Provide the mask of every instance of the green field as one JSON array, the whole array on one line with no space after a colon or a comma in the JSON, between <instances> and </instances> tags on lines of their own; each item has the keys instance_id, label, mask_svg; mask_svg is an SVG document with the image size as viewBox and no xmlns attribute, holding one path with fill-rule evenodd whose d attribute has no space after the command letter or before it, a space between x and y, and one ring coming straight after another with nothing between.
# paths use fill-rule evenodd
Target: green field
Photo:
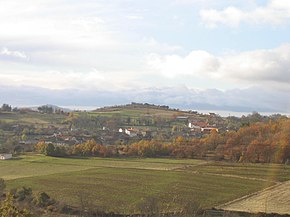
<instances>
[{"instance_id":1,"label":"green field","mask_svg":"<svg viewBox=\"0 0 290 217\"><path fill-rule=\"evenodd\" d=\"M229 163L221 161L217 162L211 162L204 165L200 165L199 167L189 167L181 170L187 171L191 171L195 173L206 174L210 174L220 176L237 177L247 179L251 179L255 180L255 179L267 182L281 182L290 180L290 166L279 164L254 164L246 163L248 164L236 163Z\"/></svg>"},{"instance_id":2,"label":"green field","mask_svg":"<svg viewBox=\"0 0 290 217\"><path fill-rule=\"evenodd\" d=\"M0 176L6 180L8 189L24 186L31 187L35 191L44 191L59 201L63 201L70 205L78 207L81 200L86 201L96 207L109 211L114 211L123 213L138 212L137 206L144 197L152 197L157 198L163 210L171 211L181 208L188 201L197 201L205 208L209 208L262 189L274 183L272 178L269 174L277 176L277 180L287 180L290 176L290 172L289 167L284 170L283 166L273 165L268 165L234 164L207 162L199 160L150 159L138 159L134 158L126 159L108 159L98 158L76 159L59 158L47 157L39 155L23 155L16 160L0 161Z\"/></svg>"},{"instance_id":3,"label":"green field","mask_svg":"<svg viewBox=\"0 0 290 217\"><path fill-rule=\"evenodd\" d=\"M185 112L176 111L164 109L150 108L143 107L137 108L123 107L125 108L114 108L112 109L108 108L104 110L106 111L98 111L90 112L91 116L92 115L109 116L110 117L114 115L118 115L126 117L127 116L134 117L132 118L137 117L145 115L153 115L162 117L167 118L172 118L172 116L177 114L180 115L189 115L189 113Z\"/></svg>"},{"instance_id":4,"label":"green field","mask_svg":"<svg viewBox=\"0 0 290 217\"><path fill-rule=\"evenodd\" d=\"M24 114L12 112L4 112L0 113L0 120L7 123L11 123L29 125L39 126L46 127L49 125L53 124L57 126L59 123L60 125L63 120L65 120L66 116L62 115L54 114L43 114L35 112L29 112Z\"/></svg>"}]
</instances>

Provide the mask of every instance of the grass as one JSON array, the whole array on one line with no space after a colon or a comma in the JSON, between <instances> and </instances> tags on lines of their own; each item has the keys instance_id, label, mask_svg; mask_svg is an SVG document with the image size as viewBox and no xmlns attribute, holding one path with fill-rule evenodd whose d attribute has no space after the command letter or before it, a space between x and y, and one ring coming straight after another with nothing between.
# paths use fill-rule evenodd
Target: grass
<instances>
[{"instance_id":1,"label":"grass","mask_svg":"<svg viewBox=\"0 0 290 217\"><path fill-rule=\"evenodd\" d=\"M89 112L90 115L96 116L100 115L101 116L111 117L115 115L120 115L120 117L129 117L129 116L134 119L145 115L152 115L152 119L154 115L155 116L159 116L165 118L171 119L175 116L184 116L182 115L189 116L195 116L187 112L181 111L176 111L163 109L151 108L139 107L141 108L112 108L114 109L107 108L106 110Z\"/></svg>"},{"instance_id":2,"label":"grass","mask_svg":"<svg viewBox=\"0 0 290 217\"><path fill-rule=\"evenodd\" d=\"M200 160L185 160L163 159L138 159L134 158L124 159L120 158L116 159L104 158L58 158L50 157L39 155L24 155L12 160L6 161L0 161L0 165L1 171L0 176L7 180L27 177L47 175L51 174L85 170L87 169L103 167L110 168L133 168L138 169L159 170L163 170L176 169L182 167L186 165L196 165L204 162Z\"/></svg>"},{"instance_id":3,"label":"grass","mask_svg":"<svg viewBox=\"0 0 290 217\"><path fill-rule=\"evenodd\" d=\"M28 124L31 125L31 124L38 125L42 125L46 126L53 123L54 124L59 124L67 117L63 115L53 114L43 114L34 112L30 112L23 114L17 113L7 112L5 113L0 113L0 117L1 121L3 121L7 123Z\"/></svg>"},{"instance_id":4,"label":"grass","mask_svg":"<svg viewBox=\"0 0 290 217\"><path fill-rule=\"evenodd\" d=\"M23 186L30 186L37 191L45 191L58 200L63 201L75 206L80 206L80 195L85 195L90 201L94 201L95 205L104 209L123 213L136 212L137 204L145 197L156 197L161 203L164 210L169 204L172 209L180 208L185 201L196 200L197 198L203 207L210 207L226 201L234 199L238 195L243 195L259 189L260 184L256 181L247 180L243 182L236 178L214 177L210 175L204 175L194 176L187 173L169 171L156 171L132 169L102 168L95 168L86 170L28 178L14 180L9 182L9 187L12 188Z\"/></svg>"},{"instance_id":5,"label":"grass","mask_svg":"<svg viewBox=\"0 0 290 217\"><path fill-rule=\"evenodd\" d=\"M210 163L199 160L151 159L139 159L135 158L123 159L119 158L115 159L91 158L82 159L62 158L55 158L38 155L23 155L19 160L0 161L0 176L7 180L7 188L10 189L24 186L28 186L32 187L34 191L45 191L54 198L60 201L64 201L68 204L79 207L81 198L94 206L110 211L125 213L138 212L137 207L144 197L153 197L157 198L163 210L171 211L181 208L188 201L198 201L205 208L209 208L239 197L259 190L264 187L260 180L240 178L237 174L241 174L246 170L247 166L238 164L230 164ZM260 177L271 165L253 165L249 177ZM224 174L231 174L237 176L224 176ZM283 179L287 179L288 175L282 175ZM232 170L231 167L237 167ZM240 169L240 173L236 171Z\"/></svg>"},{"instance_id":6,"label":"grass","mask_svg":"<svg viewBox=\"0 0 290 217\"><path fill-rule=\"evenodd\" d=\"M202 165L199 167L195 167L188 169L194 172L221 175L234 176L238 176L255 179L259 179L271 182L274 181L285 181L290 180L290 166L279 164L249 164L251 163L242 164L222 162L214 162L208 164Z\"/></svg>"}]
</instances>

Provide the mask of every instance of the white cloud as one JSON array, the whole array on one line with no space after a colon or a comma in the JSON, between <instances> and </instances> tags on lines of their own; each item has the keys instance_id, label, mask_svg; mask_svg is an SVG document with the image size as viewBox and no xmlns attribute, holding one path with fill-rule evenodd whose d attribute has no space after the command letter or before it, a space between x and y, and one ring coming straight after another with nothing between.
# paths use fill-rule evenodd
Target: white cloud
<instances>
[{"instance_id":1,"label":"white cloud","mask_svg":"<svg viewBox=\"0 0 290 217\"><path fill-rule=\"evenodd\" d=\"M182 47L175 45L170 45L166 43L162 43L156 40L155 38L151 37L149 38L143 38L143 39L138 46L140 47L140 46L144 45L145 50L146 50L149 52L168 53L177 52L183 49L182 48Z\"/></svg>"},{"instance_id":2,"label":"white cloud","mask_svg":"<svg viewBox=\"0 0 290 217\"><path fill-rule=\"evenodd\" d=\"M162 74L166 77L173 78L177 78L181 76L202 77L206 79L213 79L226 80L230 79L238 81L243 81L253 85L254 84L267 82L269 84L283 84L289 86L290 80L290 44L284 44L277 48L273 49L248 51L249 52L234 53L227 55L216 56L204 51L193 51L184 57L176 55L168 55L162 56L155 54L151 54L148 60L148 65L157 72Z\"/></svg>"},{"instance_id":3,"label":"white cloud","mask_svg":"<svg viewBox=\"0 0 290 217\"><path fill-rule=\"evenodd\" d=\"M23 58L29 54L29 63L33 69L31 73L28 71L22 70L28 77L35 71L39 71L39 74L46 71L88 71L92 68L96 68L102 71L115 70L113 71L132 70L137 65L136 56L132 51L133 44L135 50L138 45L135 40L128 41L126 37L127 31L123 31L122 26L124 21L124 17L127 11L124 12L117 7L119 4L114 2L108 3L105 1L63 1L53 0L49 1L45 0L29 0L24 2L20 0L11 1L7 0L2 0L0 3L0 46L5 46L0 54L2 58L7 60L10 54L10 59L14 58ZM21 71L22 66L16 65L10 66L6 65L0 69L0 73L4 73L7 68L13 67L13 71ZM131 68L127 66L132 64Z\"/></svg>"},{"instance_id":4,"label":"white cloud","mask_svg":"<svg viewBox=\"0 0 290 217\"><path fill-rule=\"evenodd\" d=\"M218 69L219 65L217 58L205 51L197 50L198 51L193 51L185 57L183 57L176 55L170 55L162 56L155 54L151 54L148 58L148 63L151 68L158 71L164 75L165 77L174 78L178 76L186 75L193 76L203 76L203 74L208 74L214 72Z\"/></svg>"},{"instance_id":5,"label":"white cloud","mask_svg":"<svg viewBox=\"0 0 290 217\"><path fill-rule=\"evenodd\" d=\"M67 72L51 71L37 72L33 72L19 71L21 72L10 71L7 73L0 73L0 84L5 85L19 86L23 85L30 86L40 87L52 89L78 88L102 87L106 86L105 75L97 70L93 70L87 73Z\"/></svg>"},{"instance_id":6,"label":"white cloud","mask_svg":"<svg viewBox=\"0 0 290 217\"><path fill-rule=\"evenodd\" d=\"M112 71L112 74L118 74L131 71L125 75L130 79L137 76L130 72L134 71L138 72L143 70L144 62L143 56L148 53L152 52L163 53L170 53L180 50L180 47L171 45L165 42L160 42L149 35L137 32L135 27L140 25L129 20L139 20L143 19L143 9L139 10L133 6L128 7L127 3L111 1L86 1L30 0L24 2L20 0L11 1L4 0L0 2L0 45L20 51L23 50L27 53L13 53L23 57L29 53L29 64L34 68L31 73L24 70L23 73L27 73L28 77L35 71L43 72L48 71L89 71L92 67L102 71ZM21 71L22 65L13 66L13 71ZM5 70L11 66L6 65L1 68L0 72L5 73Z\"/></svg>"},{"instance_id":7,"label":"white cloud","mask_svg":"<svg viewBox=\"0 0 290 217\"><path fill-rule=\"evenodd\" d=\"M130 20L142 20L145 18L143 16L139 15L126 15L126 18Z\"/></svg>"},{"instance_id":8,"label":"white cloud","mask_svg":"<svg viewBox=\"0 0 290 217\"><path fill-rule=\"evenodd\" d=\"M74 1L70 4L64 1L60 2L55 0L48 1L44 0L35 1L35 0L22 1L18 0L12 1L4 0L0 2L0 23L1 29L0 38L0 42L5 41L17 43L23 46L30 44L34 44L35 41L40 43L41 46L56 44L73 48L88 48L113 47L116 43L114 36L109 27L109 25L104 18L100 17L103 9L99 3L95 2L86 2L78 3Z\"/></svg>"},{"instance_id":9,"label":"white cloud","mask_svg":"<svg viewBox=\"0 0 290 217\"><path fill-rule=\"evenodd\" d=\"M172 0L172 3L175 5L197 5L195 4L204 5L210 5L217 4L217 2L216 0ZM219 1L218 4L219 3L223 0L219 0ZM228 1L230 0L225 0ZM234 0L236 1L238 0Z\"/></svg>"},{"instance_id":10,"label":"white cloud","mask_svg":"<svg viewBox=\"0 0 290 217\"><path fill-rule=\"evenodd\" d=\"M221 58L222 65L219 71L225 76L230 76L237 79L247 80L255 82L256 81L263 81L285 83L290 83L290 44L286 44L274 49L264 50L259 50L247 52L243 52L235 55L225 56Z\"/></svg>"},{"instance_id":11,"label":"white cloud","mask_svg":"<svg viewBox=\"0 0 290 217\"><path fill-rule=\"evenodd\" d=\"M141 81L136 81L134 76L134 72L128 71L102 71L95 68L92 68L86 71L64 70L54 70L42 69L28 65L23 65L19 64L18 67L5 67L0 61L0 85L19 86L27 86L36 87L59 90L72 89L85 90L89 89L108 90L125 90L129 88L135 88L142 87Z\"/></svg>"},{"instance_id":12,"label":"white cloud","mask_svg":"<svg viewBox=\"0 0 290 217\"><path fill-rule=\"evenodd\" d=\"M245 18L245 14L240 10L234 7L228 7L222 11L218 11L213 9L207 10L202 10L200 13L200 15L204 23L205 22L208 28L214 28L218 26L216 25L220 23L226 25L227 25L231 27L235 27L239 26L240 22Z\"/></svg>"},{"instance_id":13,"label":"white cloud","mask_svg":"<svg viewBox=\"0 0 290 217\"><path fill-rule=\"evenodd\" d=\"M4 47L3 47L0 52L0 59L1 61L1 56L4 57L10 57L15 58L28 60L29 58L26 54L25 52L13 50L9 50L8 48Z\"/></svg>"},{"instance_id":14,"label":"white cloud","mask_svg":"<svg viewBox=\"0 0 290 217\"><path fill-rule=\"evenodd\" d=\"M227 7L222 10L211 9L201 10L200 15L202 21L206 26L210 28L214 28L221 24L226 25L232 27L237 27L243 22L256 25L265 25L269 24L274 26L281 25L289 23L290 19L290 0L269 0L266 6L259 6L252 10L243 10L236 7Z\"/></svg>"},{"instance_id":15,"label":"white cloud","mask_svg":"<svg viewBox=\"0 0 290 217\"><path fill-rule=\"evenodd\" d=\"M118 65L110 70L104 70L97 67L93 67L93 62L88 65L83 71L82 68L76 69L31 65L29 60L29 63L17 62L11 66L4 62L0 62L0 84L19 85L26 85L50 88L53 89L78 88L100 88L104 89L109 88L122 90L127 88L152 86L184 84L188 86L197 86L201 88L216 87L224 89L222 85L233 84L228 86L233 87L236 82L237 87L246 87L258 84L265 85L269 88L289 90L290 78L290 44L284 44L277 48L265 50L256 50L245 52L226 54L216 56L208 52L200 50L195 50L184 56L175 54L169 55L165 55L153 53L148 56L147 63L147 70L142 70L142 64L137 72L124 66L127 70L123 69ZM15 55L14 51L5 49L1 52ZM55 63L55 58L58 58L60 54L55 57L50 53L54 59L50 60ZM70 64L71 58L68 58L67 64ZM50 57L43 57L46 61ZM66 57L63 57L62 63Z\"/></svg>"}]
</instances>

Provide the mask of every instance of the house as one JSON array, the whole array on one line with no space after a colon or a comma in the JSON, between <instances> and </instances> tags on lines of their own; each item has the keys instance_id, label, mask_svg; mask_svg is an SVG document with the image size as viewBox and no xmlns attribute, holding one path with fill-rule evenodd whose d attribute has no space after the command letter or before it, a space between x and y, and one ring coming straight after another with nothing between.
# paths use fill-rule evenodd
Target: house
<instances>
[{"instance_id":1,"label":"house","mask_svg":"<svg viewBox=\"0 0 290 217\"><path fill-rule=\"evenodd\" d=\"M138 130L130 128L129 129L125 129L125 133L131 137L137 136L138 132Z\"/></svg>"},{"instance_id":2,"label":"house","mask_svg":"<svg viewBox=\"0 0 290 217\"><path fill-rule=\"evenodd\" d=\"M190 123L189 121L188 127L193 129L194 128L200 128L198 129L203 128L204 128L208 126L208 123L207 122L197 121L191 121Z\"/></svg>"},{"instance_id":3,"label":"house","mask_svg":"<svg viewBox=\"0 0 290 217\"><path fill-rule=\"evenodd\" d=\"M191 132L201 132L201 129L203 129L199 126L193 125L189 125L189 127L191 130Z\"/></svg>"},{"instance_id":4,"label":"house","mask_svg":"<svg viewBox=\"0 0 290 217\"><path fill-rule=\"evenodd\" d=\"M218 128L212 127L204 127L206 128L201 128L201 132L204 133L211 133L212 131L219 132Z\"/></svg>"},{"instance_id":5,"label":"house","mask_svg":"<svg viewBox=\"0 0 290 217\"><path fill-rule=\"evenodd\" d=\"M209 125L208 122L206 122L195 120L193 120L188 123L188 127L190 128L192 132L200 132L204 134L210 133L210 132L214 131L219 132L219 129L214 125Z\"/></svg>"},{"instance_id":6,"label":"house","mask_svg":"<svg viewBox=\"0 0 290 217\"><path fill-rule=\"evenodd\" d=\"M1 154L0 155L0 160L4 160L11 159L12 158L12 154L8 154L5 153Z\"/></svg>"}]
</instances>

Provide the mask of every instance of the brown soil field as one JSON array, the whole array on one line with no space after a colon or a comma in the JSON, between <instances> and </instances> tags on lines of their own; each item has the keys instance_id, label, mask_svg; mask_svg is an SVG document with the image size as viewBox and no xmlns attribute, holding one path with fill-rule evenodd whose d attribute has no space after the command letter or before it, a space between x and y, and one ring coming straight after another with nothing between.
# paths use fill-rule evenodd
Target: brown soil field
<instances>
[{"instance_id":1,"label":"brown soil field","mask_svg":"<svg viewBox=\"0 0 290 217\"><path fill-rule=\"evenodd\" d=\"M263 212L270 213L286 214L290 214L290 181L286 181L288 182L281 183L266 189L258 192L235 200L227 203L216 208L225 210L236 211L241 211L253 213Z\"/></svg>"}]
</instances>

